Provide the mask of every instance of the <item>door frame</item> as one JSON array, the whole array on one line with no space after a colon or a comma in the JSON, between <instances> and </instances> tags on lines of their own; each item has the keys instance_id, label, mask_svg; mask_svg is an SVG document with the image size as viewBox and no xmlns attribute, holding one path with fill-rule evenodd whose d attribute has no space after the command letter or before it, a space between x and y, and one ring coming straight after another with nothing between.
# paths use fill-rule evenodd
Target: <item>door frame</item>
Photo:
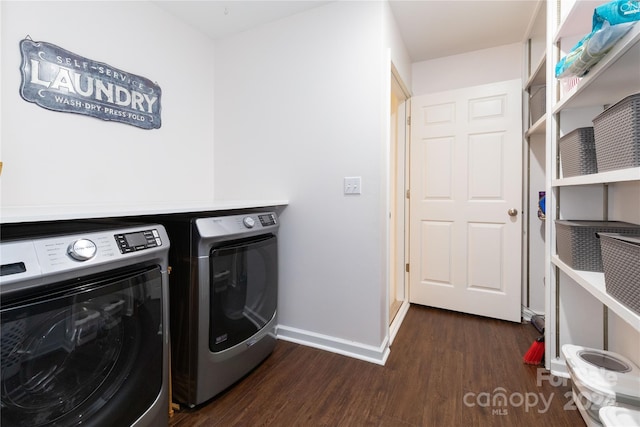
<instances>
[{"instance_id":1,"label":"door frame","mask_svg":"<svg viewBox=\"0 0 640 427\"><path fill-rule=\"evenodd\" d=\"M390 151L398 147L397 151L403 153L403 170L393 167L389 160L388 189L388 204L389 210L387 231L389 246L391 246L392 239L396 238L396 252L401 246L403 253L403 265L407 265L409 257L409 201L407 194L409 187L410 132L411 92L404 83L395 65L391 62L389 101L391 105L391 97L394 92L404 101L402 111L398 110L397 144L392 143L394 136L390 134L393 128L390 122L388 146L390 159L395 158ZM389 345L391 345L409 308L409 274L405 267L403 275L401 305L396 314L389 324ZM392 285L396 279L393 275L396 270L392 268L396 255L389 251L388 256L387 299L387 320L390 316L390 303L396 297L391 294ZM404 184L402 188L403 195L401 203L392 197L395 193L391 188L400 179ZM399 227L404 230L401 236L394 232L394 224L391 220L392 215L391 210L401 214L396 216L400 222ZM393 85L393 79L397 84ZM402 132L399 131L402 124Z\"/></svg>"}]
</instances>

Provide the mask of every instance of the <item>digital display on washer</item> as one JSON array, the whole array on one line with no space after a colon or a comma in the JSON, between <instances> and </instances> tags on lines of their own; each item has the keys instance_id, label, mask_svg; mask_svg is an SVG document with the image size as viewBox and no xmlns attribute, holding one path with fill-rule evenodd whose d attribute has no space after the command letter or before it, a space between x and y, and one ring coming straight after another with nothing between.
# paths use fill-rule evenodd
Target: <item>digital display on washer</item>
<instances>
[{"instance_id":1,"label":"digital display on washer","mask_svg":"<svg viewBox=\"0 0 640 427\"><path fill-rule=\"evenodd\" d=\"M148 230L137 232L123 234L119 234L114 236L121 253L133 252L162 245L157 229L152 230Z\"/></svg>"},{"instance_id":2,"label":"digital display on washer","mask_svg":"<svg viewBox=\"0 0 640 427\"><path fill-rule=\"evenodd\" d=\"M147 239L145 236L142 232L137 232L139 233L133 233L125 234L124 236L128 245L131 247L135 247L145 245L147 244Z\"/></svg>"}]
</instances>

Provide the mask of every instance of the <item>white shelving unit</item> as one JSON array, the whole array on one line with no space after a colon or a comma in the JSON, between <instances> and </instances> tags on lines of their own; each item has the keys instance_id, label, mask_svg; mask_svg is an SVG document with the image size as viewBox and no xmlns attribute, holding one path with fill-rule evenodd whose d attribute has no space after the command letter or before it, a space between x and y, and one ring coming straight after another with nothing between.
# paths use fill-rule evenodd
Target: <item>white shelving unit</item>
<instances>
[{"instance_id":1,"label":"white shelving unit","mask_svg":"<svg viewBox=\"0 0 640 427\"><path fill-rule=\"evenodd\" d=\"M593 10L606 1L562 0L549 0L547 11L548 35L546 69L548 107L545 123L547 186L546 275L547 281L545 310L546 314L546 365L554 374L566 376L566 368L560 354L561 345L567 343L635 353L624 355L640 363L640 317L608 294L605 288L604 274L574 270L558 258L556 251L556 237L554 219L620 220L640 224L640 167L581 176L563 178L560 171L558 141L561 136L578 127L591 126L593 118L607 107L640 90L640 24L636 26L620 40L606 56L569 89L555 78L555 65L561 57L565 56L576 42L591 31ZM616 348L610 348L611 327L622 329L613 333ZM631 345L619 344L630 340Z\"/></svg>"},{"instance_id":2,"label":"white shelving unit","mask_svg":"<svg viewBox=\"0 0 640 427\"><path fill-rule=\"evenodd\" d=\"M560 268L564 272L573 280L585 289L594 297L604 304L624 320L634 327L636 331L640 331L640 318L626 306L610 296L606 291L605 286L604 273L581 271L574 270L568 266L555 255L551 257L553 264Z\"/></svg>"},{"instance_id":3,"label":"white shelving unit","mask_svg":"<svg viewBox=\"0 0 640 427\"><path fill-rule=\"evenodd\" d=\"M640 168L631 168L629 169L617 170L604 172L590 175L576 176L565 178L554 179L552 183L553 187L562 187L576 185L584 185L597 184L612 183L630 181L640 181Z\"/></svg>"}]
</instances>

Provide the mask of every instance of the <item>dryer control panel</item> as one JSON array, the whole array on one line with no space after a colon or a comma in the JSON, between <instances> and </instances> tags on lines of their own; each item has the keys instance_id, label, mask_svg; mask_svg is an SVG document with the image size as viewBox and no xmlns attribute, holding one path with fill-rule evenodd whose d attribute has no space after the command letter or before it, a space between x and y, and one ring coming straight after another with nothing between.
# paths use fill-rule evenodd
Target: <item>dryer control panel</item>
<instances>
[{"instance_id":1,"label":"dryer control panel","mask_svg":"<svg viewBox=\"0 0 640 427\"><path fill-rule=\"evenodd\" d=\"M276 217L274 213L269 213L265 214L262 214L258 215L258 217L263 227L276 225L277 221L276 222Z\"/></svg>"},{"instance_id":2,"label":"dryer control panel","mask_svg":"<svg viewBox=\"0 0 640 427\"><path fill-rule=\"evenodd\" d=\"M226 216L199 218L195 218L195 226L201 238L240 237L269 233L275 233L279 226L279 221L275 212L260 212Z\"/></svg>"}]
</instances>

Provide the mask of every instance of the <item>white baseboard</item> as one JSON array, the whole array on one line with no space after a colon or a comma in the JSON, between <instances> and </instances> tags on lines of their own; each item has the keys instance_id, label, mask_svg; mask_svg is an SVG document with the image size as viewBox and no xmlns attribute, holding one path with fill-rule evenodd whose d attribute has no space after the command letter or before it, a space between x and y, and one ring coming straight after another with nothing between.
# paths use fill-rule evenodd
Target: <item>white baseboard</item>
<instances>
[{"instance_id":1,"label":"white baseboard","mask_svg":"<svg viewBox=\"0 0 640 427\"><path fill-rule=\"evenodd\" d=\"M389 334L390 336L389 341L389 345L392 345L396 335L409 309L410 305L409 301L404 301L401 306L398 312L392 322L389 329L390 329Z\"/></svg>"},{"instance_id":2,"label":"white baseboard","mask_svg":"<svg viewBox=\"0 0 640 427\"><path fill-rule=\"evenodd\" d=\"M277 330L277 338L287 341L351 357L380 365L384 365L389 355L389 347L387 339L378 347L333 337L282 325L278 325Z\"/></svg>"}]
</instances>

